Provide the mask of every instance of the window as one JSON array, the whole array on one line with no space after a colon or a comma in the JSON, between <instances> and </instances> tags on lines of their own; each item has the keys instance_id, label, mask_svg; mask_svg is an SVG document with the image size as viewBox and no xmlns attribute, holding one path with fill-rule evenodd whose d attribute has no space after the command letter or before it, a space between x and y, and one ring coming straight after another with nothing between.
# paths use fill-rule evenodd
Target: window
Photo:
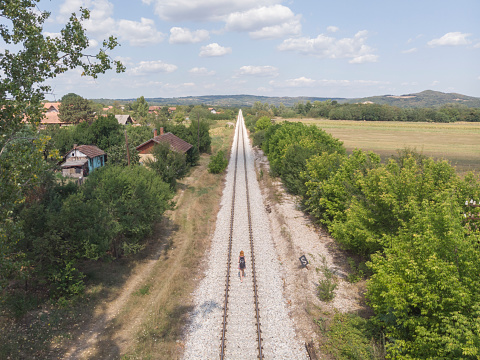
<instances>
[{"instance_id":1,"label":"window","mask_svg":"<svg viewBox=\"0 0 480 360\"><path fill-rule=\"evenodd\" d=\"M75 173L80 174L81 172L81 168L75 168Z\"/></svg>"}]
</instances>

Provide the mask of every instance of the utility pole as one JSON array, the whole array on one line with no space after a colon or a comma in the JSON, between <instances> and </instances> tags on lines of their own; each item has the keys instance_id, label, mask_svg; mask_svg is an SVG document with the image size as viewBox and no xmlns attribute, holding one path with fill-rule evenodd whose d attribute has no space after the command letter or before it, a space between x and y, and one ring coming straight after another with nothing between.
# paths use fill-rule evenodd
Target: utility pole
<instances>
[{"instance_id":1,"label":"utility pole","mask_svg":"<svg viewBox=\"0 0 480 360\"><path fill-rule=\"evenodd\" d=\"M124 131L125 137L126 146L127 154L127 163L129 167L130 165L130 157L128 141L127 132L126 130Z\"/></svg>"},{"instance_id":2,"label":"utility pole","mask_svg":"<svg viewBox=\"0 0 480 360\"><path fill-rule=\"evenodd\" d=\"M199 122L200 114L198 111L197 116L197 146L199 153L200 154L199 135Z\"/></svg>"}]
</instances>

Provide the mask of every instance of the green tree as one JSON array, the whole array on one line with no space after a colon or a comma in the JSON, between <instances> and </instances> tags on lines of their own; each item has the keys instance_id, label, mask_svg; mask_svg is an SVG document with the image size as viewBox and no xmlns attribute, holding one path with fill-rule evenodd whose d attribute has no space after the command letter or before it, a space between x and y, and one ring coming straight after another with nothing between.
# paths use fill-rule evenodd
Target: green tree
<instances>
[{"instance_id":1,"label":"green tree","mask_svg":"<svg viewBox=\"0 0 480 360\"><path fill-rule=\"evenodd\" d=\"M108 154L107 160L109 165L127 166L128 164L127 150L125 142L109 147L107 150L107 156ZM138 152L133 144L129 143L129 147L130 165L135 165L139 163L140 157Z\"/></svg>"},{"instance_id":2,"label":"green tree","mask_svg":"<svg viewBox=\"0 0 480 360\"><path fill-rule=\"evenodd\" d=\"M210 114L208 110L205 106L197 105L190 110L189 115L190 121L192 122L208 118L209 114Z\"/></svg>"},{"instance_id":3,"label":"green tree","mask_svg":"<svg viewBox=\"0 0 480 360\"><path fill-rule=\"evenodd\" d=\"M376 321L385 328L385 333L388 340L386 347L391 359L478 359L480 355L480 294L478 233L472 233L465 227L457 196L453 190L436 191L431 200L426 200L419 204L414 202L408 206L418 208L413 217L406 222L399 233L386 239L390 245L383 254L374 255L370 265L375 273L368 283L368 299L376 314Z\"/></svg>"},{"instance_id":4,"label":"green tree","mask_svg":"<svg viewBox=\"0 0 480 360\"><path fill-rule=\"evenodd\" d=\"M125 142L124 135L121 130L122 126L118 122L114 115L110 114L107 116L100 116L89 126L88 131L88 135L92 143L99 147L101 150L106 150L112 146L116 146L121 144L121 143Z\"/></svg>"},{"instance_id":5,"label":"green tree","mask_svg":"<svg viewBox=\"0 0 480 360\"><path fill-rule=\"evenodd\" d=\"M61 102L59 109L59 118L64 122L73 124L77 124L83 121L89 123L91 123L95 117L94 111L89 100L85 99L78 95L73 93L69 93L62 97Z\"/></svg>"},{"instance_id":6,"label":"green tree","mask_svg":"<svg viewBox=\"0 0 480 360\"><path fill-rule=\"evenodd\" d=\"M151 233L153 226L161 217L166 210L173 208L171 201L173 194L168 185L155 172L140 166L125 167L115 166L106 166L93 172L84 186L83 194L87 202L92 201L102 204L102 209L107 214L104 219L96 219L102 221L103 226L112 233L110 248L115 256L125 253L132 253L138 251L142 246L142 242L147 235Z\"/></svg>"},{"instance_id":7,"label":"green tree","mask_svg":"<svg viewBox=\"0 0 480 360\"><path fill-rule=\"evenodd\" d=\"M184 122L185 120L185 116L184 112L178 109L175 111L174 118L173 120L178 124L180 124Z\"/></svg>"},{"instance_id":8,"label":"green tree","mask_svg":"<svg viewBox=\"0 0 480 360\"><path fill-rule=\"evenodd\" d=\"M115 66L118 73L125 70L120 62L114 61L107 55L107 51L114 49L117 45L116 39L112 37L103 42L103 46L95 56L89 56L83 52L89 44L81 22L89 18L89 10L80 8L80 16L72 15L58 37L44 36L43 25L50 13L38 11L37 0L0 1L0 15L4 20L0 26L0 34L4 44L0 60L0 70L2 74L0 81L0 267L0 286L4 285L6 277L17 274L22 264L19 260L23 255L15 248L21 233L18 224L13 221L12 212L16 206L24 201L26 192L37 184L45 172L45 162L43 158L43 151L49 139L41 135L25 134L25 119L33 128L41 121L44 109L42 102L44 95L52 89L44 82L74 68L80 67L85 75L94 77Z\"/></svg>"},{"instance_id":9,"label":"green tree","mask_svg":"<svg viewBox=\"0 0 480 360\"><path fill-rule=\"evenodd\" d=\"M258 131L265 130L272 125L271 120L270 118L266 116L262 116L256 121L255 126L255 131Z\"/></svg>"},{"instance_id":10,"label":"green tree","mask_svg":"<svg viewBox=\"0 0 480 360\"><path fill-rule=\"evenodd\" d=\"M161 142L155 146L153 152L154 160L147 159L146 164L151 169L166 183L170 185L172 189L176 187L176 180L182 178L186 175L188 168L185 155L171 149L169 144Z\"/></svg>"},{"instance_id":11,"label":"green tree","mask_svg":"<svg viewBox=\"0 0 480 360\"><path fill-rule=\"evenodd\" d=\"M145 96L142 96L138 98L131 104L131 107L134 112L134 117L141 122L145 121L148 115L149 105L146 101L144 97Z\"/></svg>"},{"instance_id":12,"label":"green tree","mask_svg":"<svg viewBox=\"0 0 480 360\"><path fill-rule=\"evenodd\" d=\"M125 129L127 130L128 142L136 147L147 141L153 137L153 132L151 128L147 126L129 126Z\"/></svg>"},{"instance_id":13,"label":"green tree","mask_svg":"<svg viewBox=\"0 0 480 360\"><path fill-rule=\"evenodd\" d=\"M225 151L219 150L216 155L210 157L210 161L208 165L208 171L211 173L217 174L223 172L226 168L228 165L228 160L224 152Z\"/></svg>"}]
</instances>

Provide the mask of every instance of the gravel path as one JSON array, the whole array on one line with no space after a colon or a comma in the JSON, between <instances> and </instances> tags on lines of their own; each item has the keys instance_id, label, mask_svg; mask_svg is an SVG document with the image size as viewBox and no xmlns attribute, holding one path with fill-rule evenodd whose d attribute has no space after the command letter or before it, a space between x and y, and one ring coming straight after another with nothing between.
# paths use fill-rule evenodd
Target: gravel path
<instances>
[{"instance_id":1,"label":"gravel path","mask_svg":"<svg viewBox=\"0 0 480 360\"><path fill-rule=\"evenodd\" d=\"M237 178L235 202L235 210L230 277L228 316L225 355L225 359L257 359L258 355L251 259L248 228L245 175L243 155L243 137L245 149L255 255L255 262L262 334L264 359L308 359L303 345L297 339L292 321L289 316L283 293L283 284L279 275L282 270L277 258L268 220L254 169L254 156L248 138L240 110L226 180L226 184L221 202L221 208L217 216L216 228L205 266L205 276L194 294L195 308L191 315L190 324L187 330L184 355L184 359L219 359L220 350L227 267L229 229L233 188L236 146L240 139L237 166ZM247 262L246 277L242 284L238 271L238 254L243 249ZM238 129L243 133L239 140Z\"/></svg>"}]
</instances>

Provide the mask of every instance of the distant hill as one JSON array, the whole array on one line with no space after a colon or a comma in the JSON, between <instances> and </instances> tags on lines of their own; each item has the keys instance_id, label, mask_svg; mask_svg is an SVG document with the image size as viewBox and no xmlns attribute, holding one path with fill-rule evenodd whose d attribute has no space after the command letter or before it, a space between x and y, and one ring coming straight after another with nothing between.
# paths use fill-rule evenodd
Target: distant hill
<instances>
[{"instance_id":1,"label":"distant hill","mask_svg":"<svg viewBox=\"0 0 480 360\"><path fill-rule=\"evenodd\" d=\"M401 95L402 96L389 95L377 96L354 99L349 99L347 103L366 103L371 102L377 104L385 104L402 108L429 107L435 107L447 104L461 104L470 107L480 107L480 98L463 95L455 93L446 93L429 90L418 93Z\"/></svg>"},{"instance_id":2,"label":"distant hill","mask_svg":"<svg viewBox=\"0 0 480 360\"><path fill-rule=\"evenodd\" d=\"M254 102L268 103L277 106L282 103L289 108L300 101L304 102L308 101L312 102L317 101L336 100L339 102L344 102L348 100L344 98L297 97L272 97L249 95L208 95L206 96L194 96L170 98L145 98L149 105L206 105L222 107L230 107L253 106ZM134 102L137 99L91 99L95 102L101 103L105 105L112 105L115 100L121 103Z\"/></svg>"},{"instance_id":3,"label":"distant hill","mask_svg":"<svg viewBox=\"0 0 480 360\"><path fill-rule=\"evenodd\" d=\"M289 108L298 102L335 100L341 103L365 103L386 104L402 108L431 107L441 106L447 104L461 104L470 107L480 107L480 98L453 93L445 93L429 90L418 93L401 95L386 95L352 99L342 98L314 97L273 97L249 95L218 95L196 96L165 98L145 98L149 105L205 105L221 107L231 107L252 106L256 102L267 103L277 106L282 103ZM134 102L137 99L91 99L94 101L106 105L112 105L116 101L123 103Z\"/></svg>"}]
</instances>

